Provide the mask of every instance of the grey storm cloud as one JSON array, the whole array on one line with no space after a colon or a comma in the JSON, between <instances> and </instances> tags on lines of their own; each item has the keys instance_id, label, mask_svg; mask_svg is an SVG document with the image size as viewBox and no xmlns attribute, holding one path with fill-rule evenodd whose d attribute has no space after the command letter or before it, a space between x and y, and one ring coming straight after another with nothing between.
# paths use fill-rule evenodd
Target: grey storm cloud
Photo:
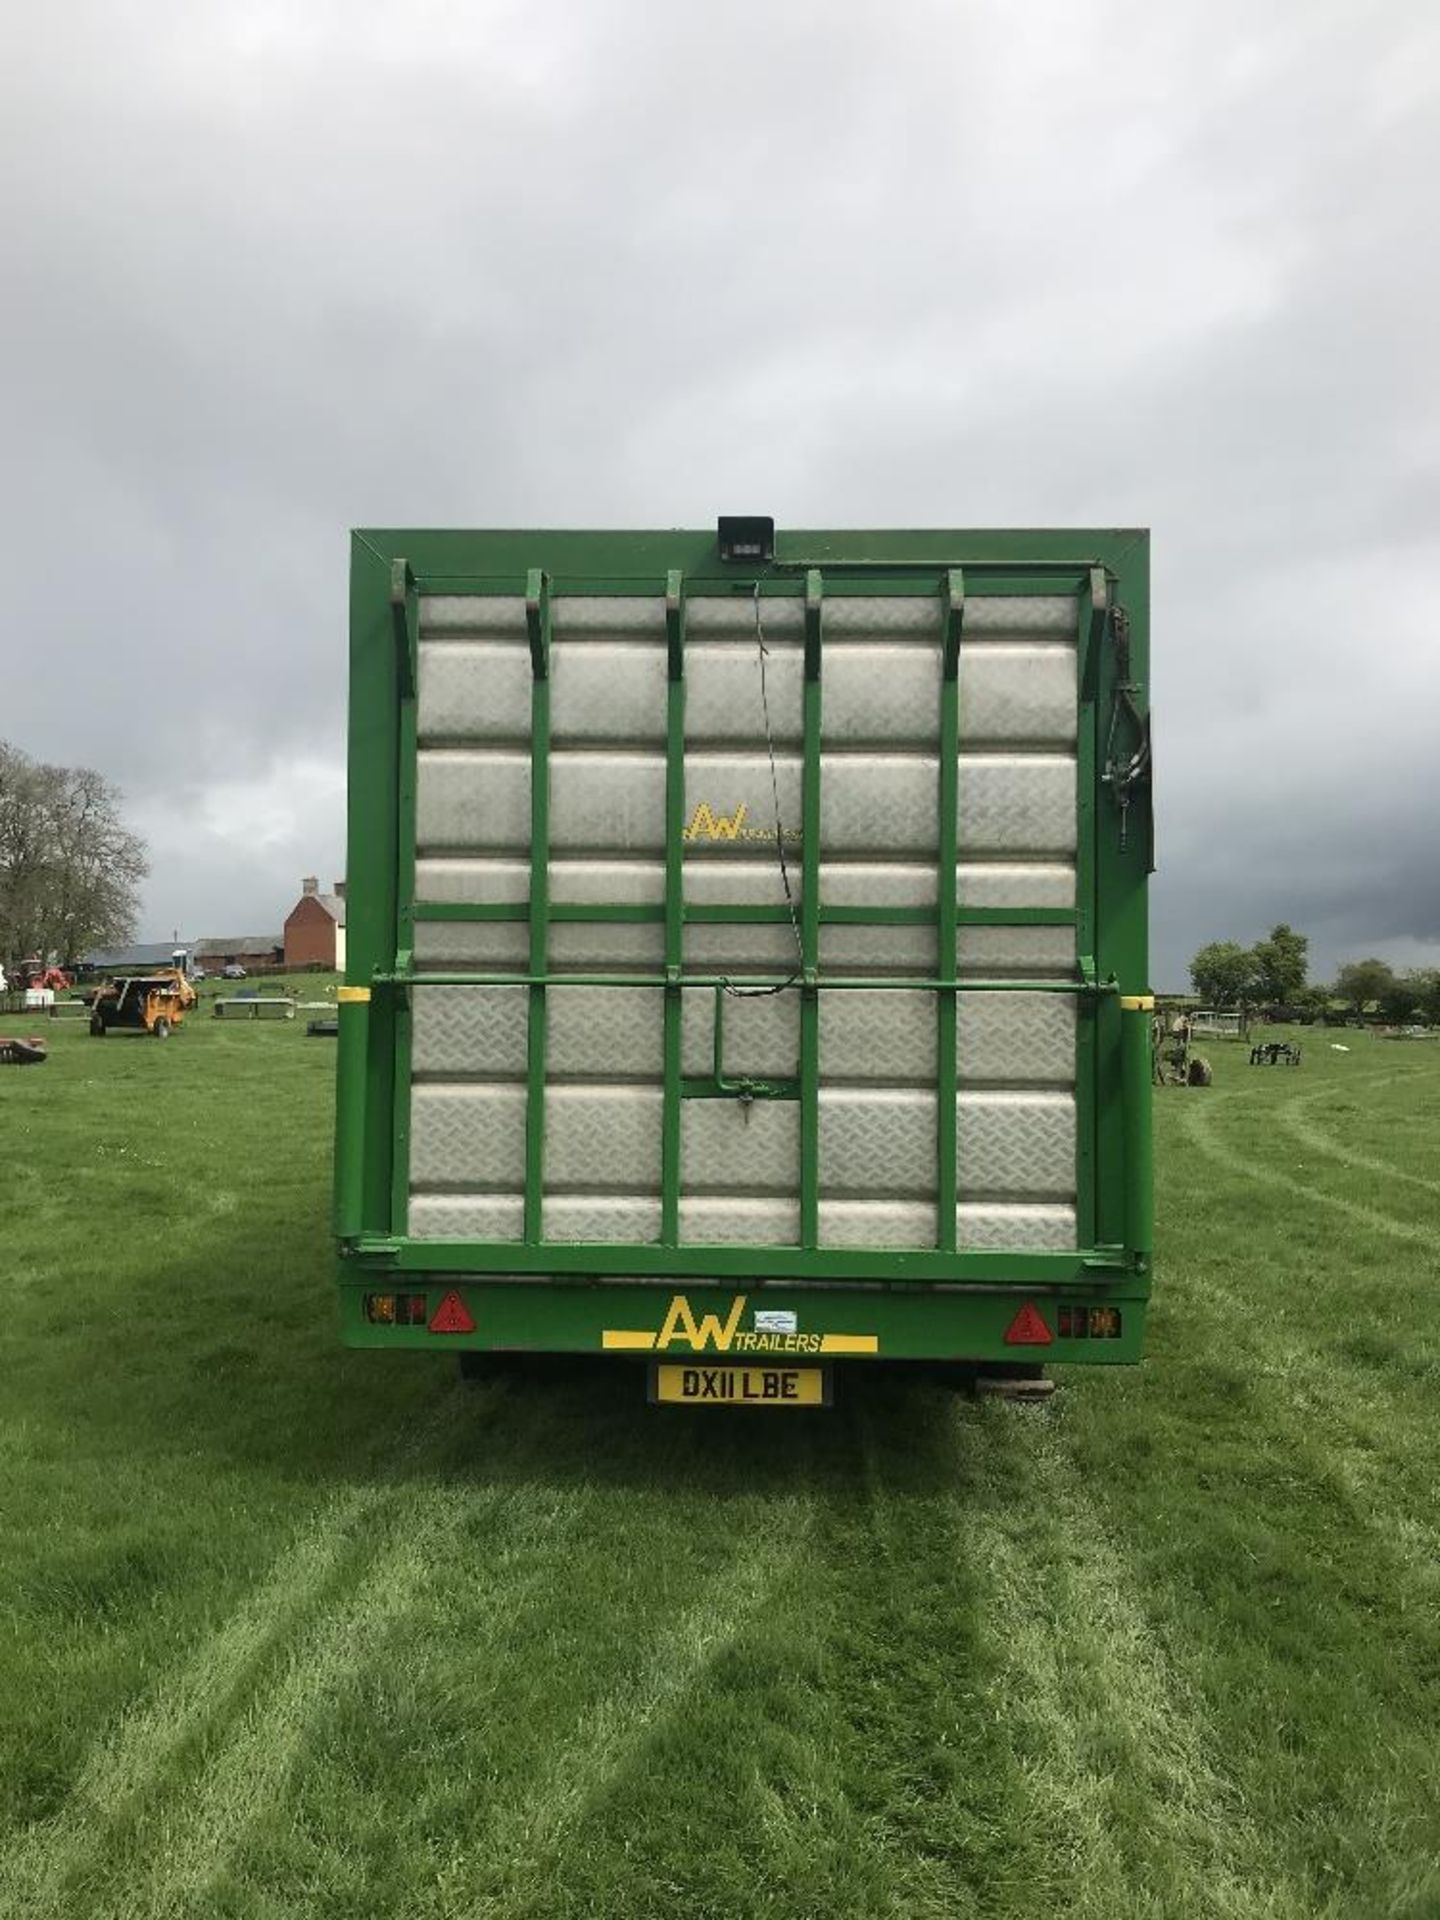
<instances>
[{"instance_id":1,"label":"grey storm cloud","mask_svg":"<svg viewBox=\"0 0 1440 1920\"><path fill-rule=\"evenodd\" d=\"M571 5L103 3L19 14L9 27L0 196L7 613L0 735L39 757L92 763L121 783L154 851L145 934L274 930L307 872L342 872L346 528L352 524L708 524L720 509L772 512L783 525L1149 524L1153 529L1160 857L1155 903L1156 983L1175 986L1195 945L1288 919L1313 933L1321 967L1365 951L1440 958L1435 587L1440 504L1437 403L1440 14L1432 5L986 3Z\"/></svg>"}]
</instances>

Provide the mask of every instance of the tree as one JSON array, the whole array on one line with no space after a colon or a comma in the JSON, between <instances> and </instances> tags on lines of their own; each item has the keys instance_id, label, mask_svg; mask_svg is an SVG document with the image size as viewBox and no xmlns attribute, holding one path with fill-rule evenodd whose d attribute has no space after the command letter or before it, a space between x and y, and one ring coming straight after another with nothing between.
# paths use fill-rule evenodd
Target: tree
<instances>
[{"instance_id":1,"label":"tree","mask_svg":"<svg viewBox=\"0 0 1440 1920\"><path fill-rule=\"evenodd\" d=\"M1440 1000L1440 975L1433 970L1412 969L1392 977L1388 985L1376 996L1382 1016L1387 1023L1398 1026L1432 1018L1434 1008Z\"/></svg>"},{"instance_id":2,"label":"tree","mask_svg":"<svg viewBox=\"0 0 1440 1920\"><path fill-rule=\"evenodd\" d=\"M1217 1009L1224 1009L1253 999L1257 974L1254 953L1233 941L1215 941L1200 949L1189 964L1194 990L1206 1004Z\"/></svg>"},{"instance_id":3,"label":"tree","mask_svg":"<svg viewBox=\"0 0 1440 1920\"><path fill-rule=\"evenodd\" d=\"M1256 944L1254 951L1257 991L1261 999L1272 1004L1293 1004L1305 987L1308 970L1308 937L1295 932L1286 922L1273 927L1268 938Z\"/></svg>"},{"instance_id":4,"label":"tree","mask_svg":"<svg viewBox=\"0 0 1440 1920\"><path fill-rule=\"evenodd\" d=\"M119 792L97 772L40 764L0 741L0 953L19 959L35 954L70 962L91 944L119 942L132 937L138 908L138 887L148 871L145 845L121 820Z\"/></svg>"},{"instance_id":5,"label":"tree","mask_svg":"<svg viewBox=\"0 0 1440 1920\"><path fill-rule=\"evenodd\" d=\"M1347 963L1341 967L1335 982L1335 993L1358 1015L1363 1015L1368 1005L1379 1000L1394 988L1394 976L1389 964L1380 959L1372 957L1361 961Z\"/></svg>"}]
</instances>

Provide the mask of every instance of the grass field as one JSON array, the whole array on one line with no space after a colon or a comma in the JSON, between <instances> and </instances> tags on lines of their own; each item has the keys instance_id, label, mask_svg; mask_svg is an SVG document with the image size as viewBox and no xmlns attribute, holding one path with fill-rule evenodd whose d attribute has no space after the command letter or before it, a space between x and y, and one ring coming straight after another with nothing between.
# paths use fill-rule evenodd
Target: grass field
<instances>
[{"instance_id":1,"label":"grass field","mask_svg":"<svg viewBox=\"0 0 1440 1920\"><path fill-rule=\"evenodd\" d=\"M327 1223L332 1044L291 1025L234 1027L205 1018L164 1044L59 1026L45 1068L0 1070L0 1224L5 1252L0 1573L0 1914L7 1916L1035 1916L1437 1916L1440 1910L1440 1580L1437 1574L1440 1044L1310 1040L1301 1070L1248 1070L1241 1049L1215 1045L1216 1088L1159 1096L1160 1275L1145 1368L1070 1374L1046 1409L971 1403L933 1384L857 1372L834 1413L779 1420L647 1410L635 1374L587 1363L462 1389L447 1357L345 1354L333 1338Z\"/></svg>"}]
</instances>

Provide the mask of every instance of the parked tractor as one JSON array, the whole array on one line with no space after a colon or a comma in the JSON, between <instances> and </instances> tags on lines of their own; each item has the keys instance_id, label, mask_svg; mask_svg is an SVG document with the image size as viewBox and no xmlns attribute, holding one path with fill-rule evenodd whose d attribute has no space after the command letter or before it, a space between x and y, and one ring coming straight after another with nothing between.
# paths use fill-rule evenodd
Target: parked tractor
<instances>
[{"instance_id":1,"label":"parked tractor","mask_svg":"<svg viewBox=\"0 0 1440 1920\"><path fill-rule=\"evenodd\" d=\"M165 1040L183 1021L185 1012L197 1006L198 996L181 968L169 968L142 975L112 979L97 991L91 1003L90 1034L101 1038L113 1031L143 1032Z\"/></svg>"},{"instance_id":2,"label":"parked tractor","mask_svg":"<svg viewBox=\"0 0 1440 1920\"><path fill-rule=\"evenodd\" d=\"M72 976L60 967L47 964L36 957L18 963L8 983L13 991L49 990L56 992L68 991L73 985Z\"/></svg>"}]
</instances>

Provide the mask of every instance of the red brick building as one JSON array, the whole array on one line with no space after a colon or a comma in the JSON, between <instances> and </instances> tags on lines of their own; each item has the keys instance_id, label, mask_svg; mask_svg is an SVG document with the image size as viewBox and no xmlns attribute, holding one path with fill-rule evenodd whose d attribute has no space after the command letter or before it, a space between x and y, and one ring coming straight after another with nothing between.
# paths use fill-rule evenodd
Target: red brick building
<instances>
[{"instance_id":1,"label":"red brick building","mask_svg":"<svg viewBox=\"0 0 1440 1920\"><path fill-rule=\"evenodd\" d=\"M331 893L320 893L317 877L307 877L302 882L302 896L284 922L284 961L287 969L314 967L343 972L345 964L345 884L337 880Z\"/></svg>"}]
</instances>

